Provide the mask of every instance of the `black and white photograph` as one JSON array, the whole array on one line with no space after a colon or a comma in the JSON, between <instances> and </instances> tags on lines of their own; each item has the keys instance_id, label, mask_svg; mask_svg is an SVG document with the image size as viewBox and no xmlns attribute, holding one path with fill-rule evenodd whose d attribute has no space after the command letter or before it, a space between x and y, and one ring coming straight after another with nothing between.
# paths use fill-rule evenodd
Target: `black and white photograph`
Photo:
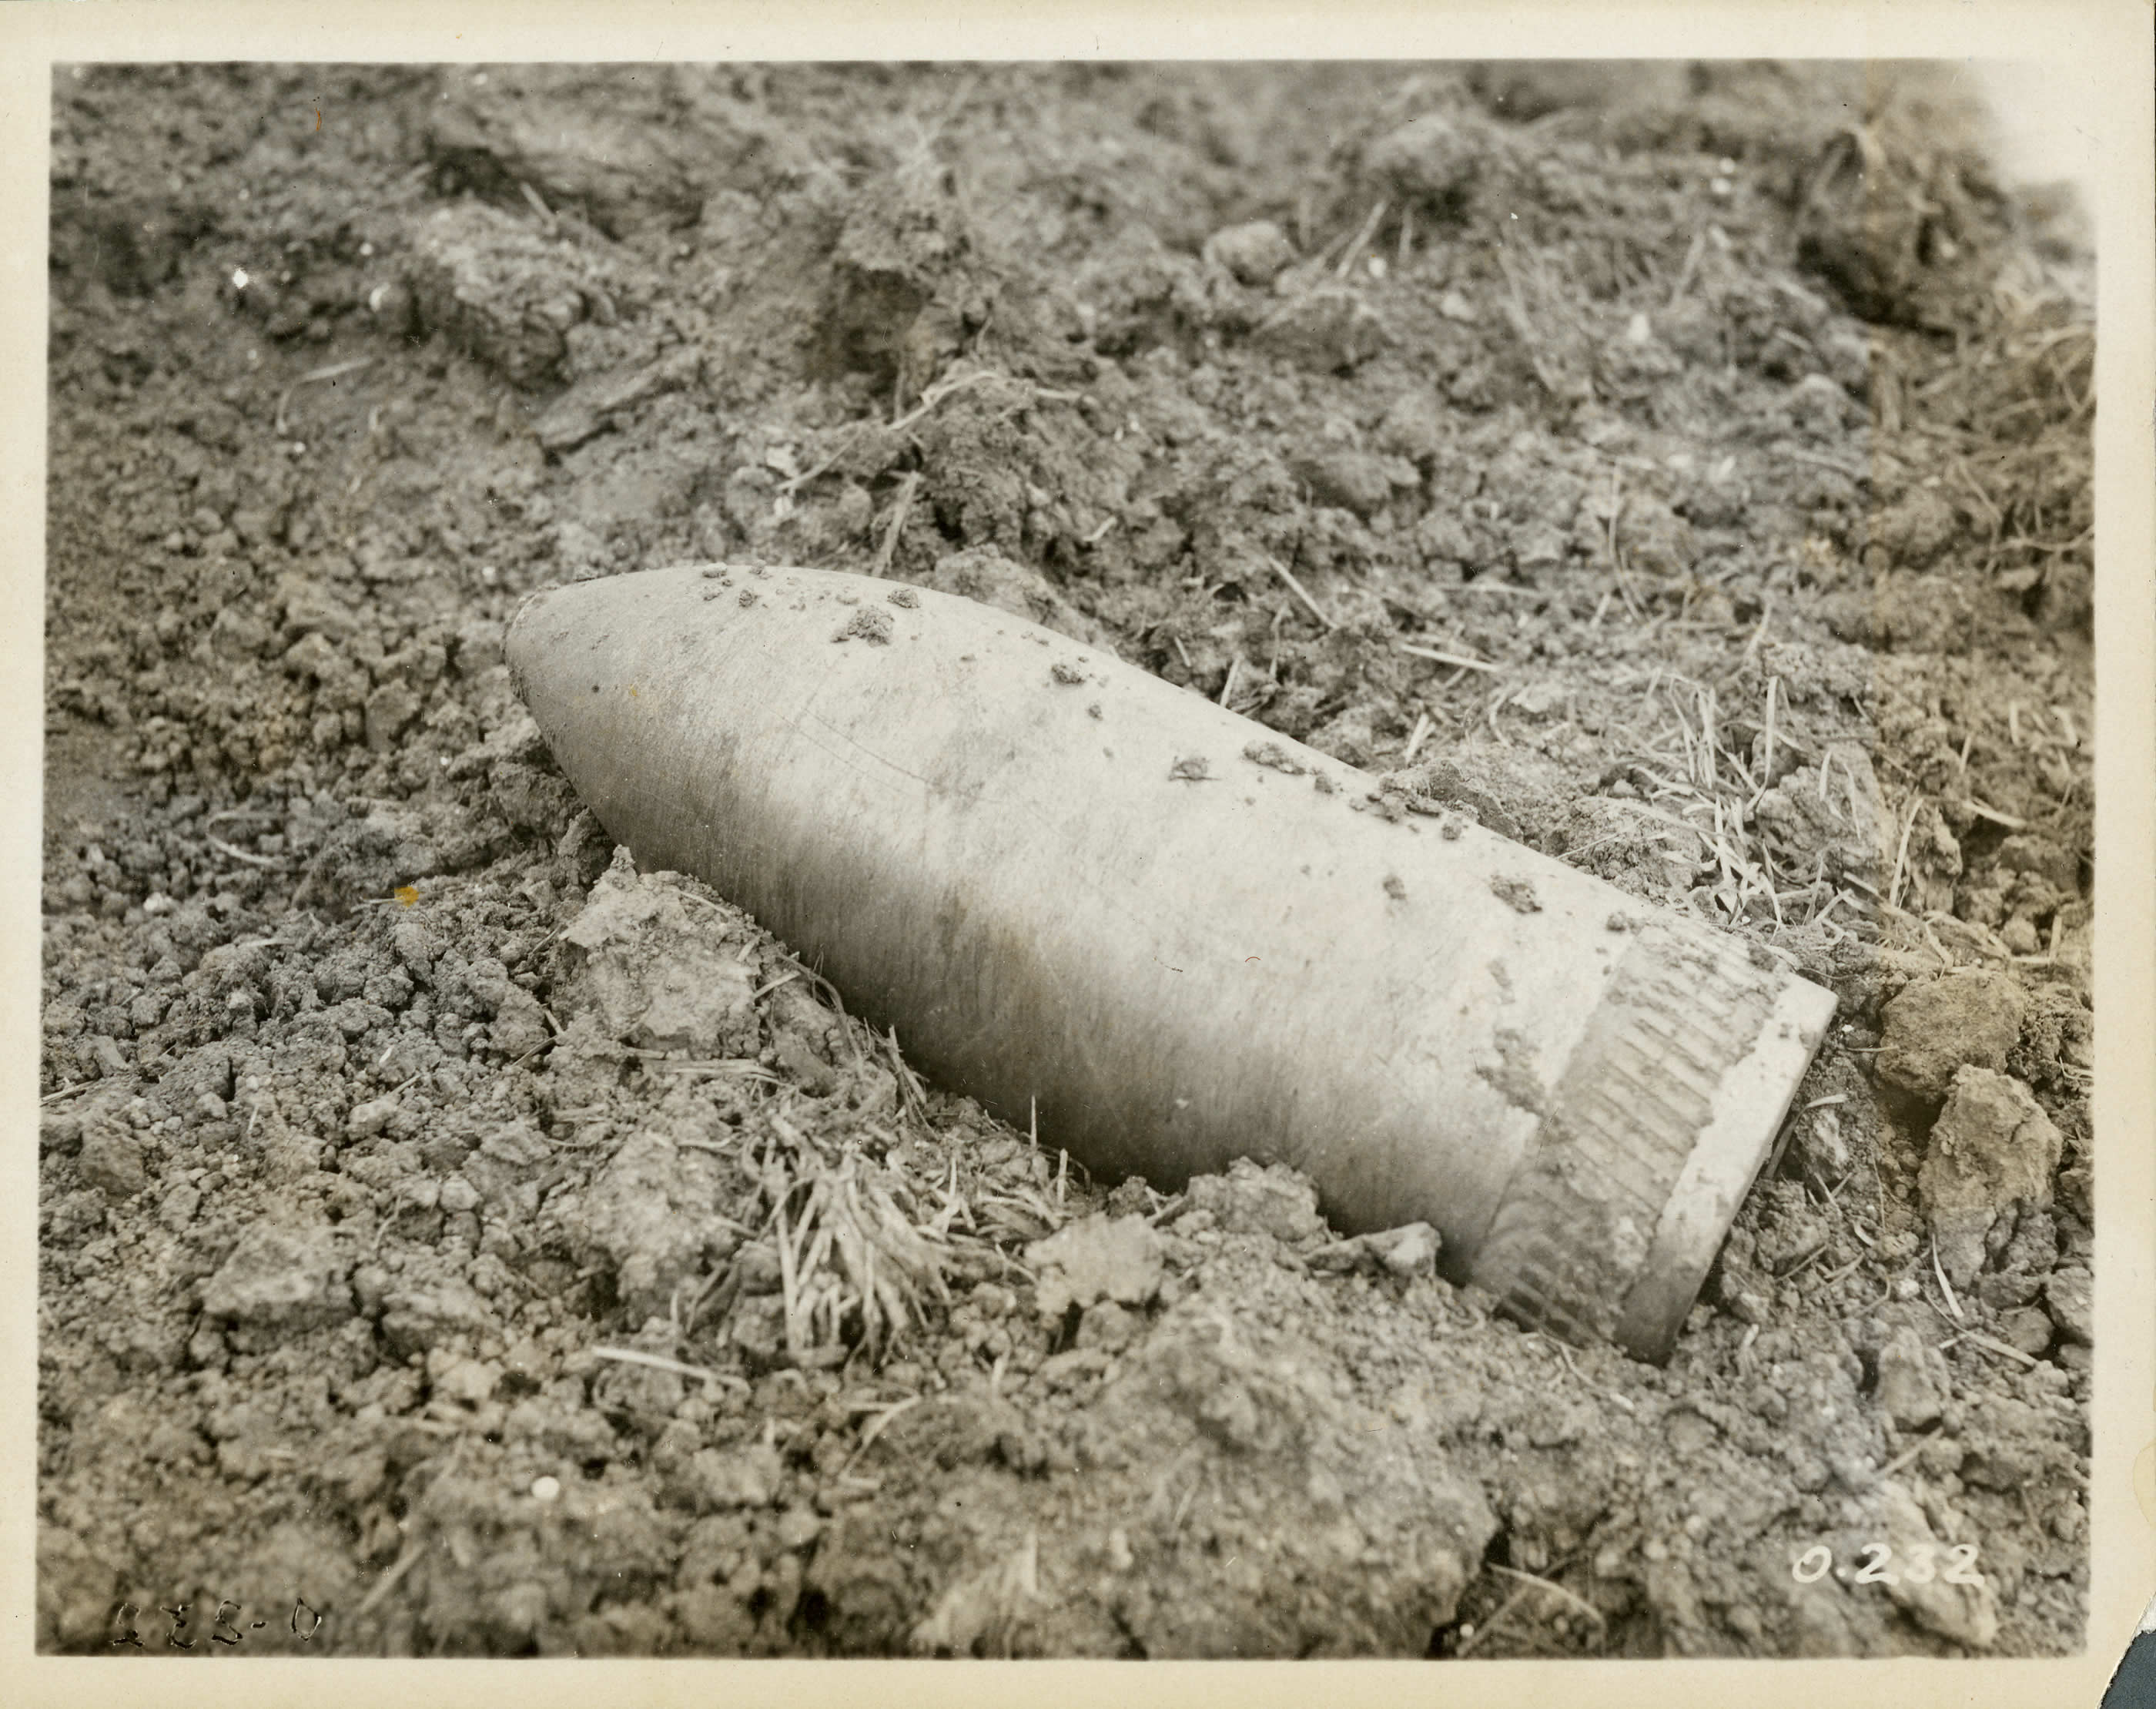
<instances>
[{"instance_id":1,"label":"black and white photograph","mask_svg":"<svg viewBox=\"0 0 2156 1709\"><path fill-rule=\"evenodd\" d=\"M2099 808L2097 657L2116 597L2146 605L2148 540L2099 535L2098 413L2149 401L2099 387L2097 152L2076 65L1961 55L1487 57L976 54L959 32L899 54L518 55L501 33L382 56L55 56L44 160L42 597L12 614L43 640L38 883L21 982L35 1047L34 1246L9 1285L34 1293L34 1640L40 1659L942 1660L1512 1662L1952 1658L1979 1701L1989 1662L2078 1659L2094 1687L2133 1633L2092 1598L2097 1523L2148 1541L2094 1397L2123 1372L2144 1436L2149 1322L2099 1313L2097 1274L2148 1267L2097 1224L2147 1194L2148 1110L2098 1091L2099 991L2143 989L2148 902L2100 912Z\"/></svg>"}]
</instances>

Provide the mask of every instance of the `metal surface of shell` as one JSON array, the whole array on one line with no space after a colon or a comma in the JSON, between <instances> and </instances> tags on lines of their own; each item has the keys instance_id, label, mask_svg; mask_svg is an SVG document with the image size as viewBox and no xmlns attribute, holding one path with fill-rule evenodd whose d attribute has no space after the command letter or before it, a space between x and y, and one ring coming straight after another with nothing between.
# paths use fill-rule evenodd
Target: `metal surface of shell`
<instances>
[{"instance_id":1,"label":"metal surface of shell","mask_svg":"<svg viewBox=\"0 0 2156 1709\"><path fill-rule=\"evenodd\" d=\"M1036 1103L1040 1135L1108 1180L1134 1171L1166 1188L1245 1155L1306 1171L1334 1223L1349 1233L1427 1220L1440 1231L1445 1272L1489 1287L1516 1315L1575 1340L1607 1336L1646 1358L1666 1355L1832 1013L1833 996L1741 943L1471 824L1366 811L1372 778L1100 651L970 600L830 571L689 565L559 587L526 601L507 642L516 686L583 800L642 866L697 875L819 965L859 1013L900 1029L910 1058L1019 1123Z\"/></svg>"}]
</instances>

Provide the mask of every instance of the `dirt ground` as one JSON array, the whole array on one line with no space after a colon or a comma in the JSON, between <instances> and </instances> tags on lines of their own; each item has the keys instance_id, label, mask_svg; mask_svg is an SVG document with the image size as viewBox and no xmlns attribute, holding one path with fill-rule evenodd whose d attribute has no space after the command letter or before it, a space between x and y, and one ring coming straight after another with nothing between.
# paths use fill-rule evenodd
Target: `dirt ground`
<instances>
[{"instance_id":1,"label":"dirt ground","mask_svg":"<svg viewBox=\"0 0 2156 1709\"><path fill-rule=\"evenodd\" d=\"M53 159L40 1290L39 1645L64 1651L395 1655L2054 1655L2081 1649L2087 1578L2092 328L2087 245L2071 205L1997 184L1965 111L1920 68L1547 65L81 69L56 80ZM1338 1242L1299 1178L1251 1166L1189 1182L1102 1181L921 1078L727 898L617 853L554 768L501 663L504 623L532 589L686 559L846 568L971 594L1088 640L1387 780L1376 808L1429 795L1625 888L1727 927L1836 991L1836 1026L1666 1367L1522 1331L1405 1242Z\"/></svg>"}]
</instances>

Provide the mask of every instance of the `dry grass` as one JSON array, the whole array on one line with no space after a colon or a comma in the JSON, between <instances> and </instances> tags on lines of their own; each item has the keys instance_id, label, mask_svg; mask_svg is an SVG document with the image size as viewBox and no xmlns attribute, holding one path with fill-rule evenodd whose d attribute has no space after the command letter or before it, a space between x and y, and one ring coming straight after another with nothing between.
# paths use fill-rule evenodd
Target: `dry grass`
<instances>
[{"instance_id":1,"label":"dry grass","mask_svg":"<svg viewBox=\"0 0 2156 1709\"><path fill-rule=\"evenodd\" d=\"M1779 701L1779 679L1768 679L1760 704L1763 738L1758 770L1730 742L1717 688L1663 669L1650 677L1647 699L1660 723L1632 769L1635 782L1645 781L1650 811L1693 835L1713 865L1713 876L1691 893L1693 906L1719 925L1771 922L1777 929L1811 920L1829 904L1834 892L1822 880L1786 890L1754 815L1769 785ZM1808 904L1800 919L1784 913L1784 901L1800 898Z\"/></svg>"},{"instance_id":2,"label":"dry grass","mask_svg":"<svg viewBox=\"0 0 2156 1709\"><path fill-rule=\"evenodd\" d=\"M810 1137L776 1112L769 1119L770 1136L757 1161L762 1199L781 1264L787 1351L797 1364L823 1362L859 1348L879 1363L907 1326L928 1322L930 1301L948 1305L946 1276L956 1254L953 1236L901 1207L902 1177L867 1165L855 1138Z\"/></svg>"}]
</instances>

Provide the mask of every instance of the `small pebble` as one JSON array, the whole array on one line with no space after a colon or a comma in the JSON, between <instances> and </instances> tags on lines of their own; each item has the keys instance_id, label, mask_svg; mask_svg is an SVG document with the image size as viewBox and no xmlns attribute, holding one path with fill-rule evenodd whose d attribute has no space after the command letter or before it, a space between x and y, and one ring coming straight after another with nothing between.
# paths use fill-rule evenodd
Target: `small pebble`
<instances>
[{"instance_id":1,"label":"small pebble","mask_svg":"<svg viewBox=\"0 0 2156 1709\"><path fill-rule=\"evenodd\" d=\"M536 1478L530 1487L530 1492L533 1498L543 1503L551 1503L558 1500L562 1493L562 1485L559 1480L550 1474Z\"/></svg>"},{"instance_id":2,"label":"small pebble","mask_svg":"<svg viewBox=\"0 0 2156 1709\"><path fill-rule=\"evenodd\" d=\"M461 1176L454 1176L443 1182L439 1195L439 1203L442 1208L454 1214L473 1210L480 1202L480 1195L470 1181Z\"/></svg>"}]
</instances>

